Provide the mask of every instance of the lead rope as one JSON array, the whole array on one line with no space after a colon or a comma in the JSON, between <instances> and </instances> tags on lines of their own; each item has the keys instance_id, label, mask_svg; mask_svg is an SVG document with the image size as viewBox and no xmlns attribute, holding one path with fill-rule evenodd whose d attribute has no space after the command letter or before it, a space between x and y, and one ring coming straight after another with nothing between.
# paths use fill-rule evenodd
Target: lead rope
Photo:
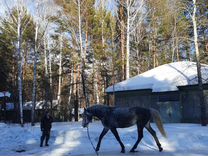
<instances>
[{"instance_id":1,"label":"lead rope","mask_svg":"<svg viewBox=\"0 0 208 156\"><path fill-rule=\"evenodd\" d=\"M95 147L91 139L89 132L88 125L87 128L87 132L88 138L97 156L99 156L98 152L97 152Z\"/></svg>"},{"instance_id":2,"label":"lead rope","mask_svg":"<svg viewBox=\"0 0 208 156\"><path fill-rule=\"evenodd\" d=\"M89 133L89 129L87 125L87 132L88 138L97 156L99 156L98 152L97 152L95 147L92 141ZM154 148L149 146L146 144L144 144L141 140L141 142L143 145L144 146L148 147L149 149L158 150Z\"/></svg>"},{"instance_id":3,"label":"lead rope","mask_svg":"<svg viewBox=\"0 0 208 156\"><path fill-rule=\"evenodd\" d=\"M141 141L141 142L143 145L144 146L145 146L150 149L157 151L157 149L148 145Z\"/></svg>"}]
</instances>

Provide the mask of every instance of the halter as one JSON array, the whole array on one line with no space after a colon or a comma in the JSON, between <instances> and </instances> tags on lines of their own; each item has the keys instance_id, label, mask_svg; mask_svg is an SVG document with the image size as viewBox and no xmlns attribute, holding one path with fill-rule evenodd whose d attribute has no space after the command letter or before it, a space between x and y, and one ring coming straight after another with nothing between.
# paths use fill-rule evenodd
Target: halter
<instances>
[{"instance_id":1,"label":"halter","mask_svg":"<svg viewBox=\"0 0 208 156\"><path fill-rule=\"evenodd\" d=\"M97 156L99 156L98 152L97 152L95 147L92 141L89 133L89 129L87 125L87 132L88 138Z\"/></svg>"}]
</instances>

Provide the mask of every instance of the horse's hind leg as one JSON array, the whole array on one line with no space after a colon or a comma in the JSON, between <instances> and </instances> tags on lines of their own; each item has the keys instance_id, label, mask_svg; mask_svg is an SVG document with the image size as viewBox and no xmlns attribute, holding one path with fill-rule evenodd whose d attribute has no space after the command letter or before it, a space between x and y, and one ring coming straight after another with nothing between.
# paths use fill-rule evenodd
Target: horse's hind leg
<instances>
[{"instance_id":1,"label":"horse's hind leg","mask_svg":"<svg viewBox=\"0 0 208 156\"><path fill-rule=\"evenodd\" d=\"M138 152L134 150L137 148L137 147L139 143L143 137L143 130L144 126L142 126L139 124L137 124L138 138L136 142L130 151L131 152Z\"/></svg>"},{"instance_id":2,"label":"horse's hind leg","mask_svg":"<svg viewBox=\"0 0 208 156\"><path fill-rule=\"evenodd\" d=\"M119 143L122 149L121 148L121 153L125 153L125 147L121 141L117 131L116 128L112 128L111 131L114 135Z\"/></svg>"},{"instance_id":3,"label":"horse's hind leg","mask_svg":"<svg viewBox=\"0 0 208 156\"><path fill-rule=\"evenodd\" d=\"M98 145L97 143L96 151L99 151L102 138L103 138L108 131L110 129L106 128L103 128L103 130L100 135L99 138Z\"/></svg>"},{"instance_id":4,"label":"horse's hind leg","mask_svg":"<svg viewBox=\"0 0 208 156\"><path fill-rule=\"evenodd\" d=\"M160 152L164 149L162 148L160 143L156 135L156 133L153 129L150 124L150 122L148 122L145 126L145 127L150 133L153 137L158 147Z\"/></svg>"}]
</instances>

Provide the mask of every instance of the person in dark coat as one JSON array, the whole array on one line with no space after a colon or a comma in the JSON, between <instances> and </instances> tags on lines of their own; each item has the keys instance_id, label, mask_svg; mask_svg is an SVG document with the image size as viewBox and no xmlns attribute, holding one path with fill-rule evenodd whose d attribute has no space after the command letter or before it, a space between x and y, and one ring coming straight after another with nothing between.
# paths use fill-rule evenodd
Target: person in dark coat
<instances>
[{"instance_id":1,"label":"person in dark coat","mask_svg":"<svg viewBox=\"0 0 208 156\"><path fill-rule=\"evenodd\" d=\"M41 127L42 134L40 143L40 147L44 146L43 145L44 139L45 141L45 146L49 146L48 143L50 136L50 131L52 126L53 118L51 117L49 112L47 110L46 112L42 119L41 120L40 129Z\"/></svg>"}]
</instances>

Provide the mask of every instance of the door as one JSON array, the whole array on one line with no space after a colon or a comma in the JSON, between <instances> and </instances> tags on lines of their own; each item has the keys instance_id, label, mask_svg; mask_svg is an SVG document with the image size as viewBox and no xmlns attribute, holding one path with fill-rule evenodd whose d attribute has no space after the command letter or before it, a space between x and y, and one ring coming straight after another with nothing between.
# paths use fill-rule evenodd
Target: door
<instances>
[{"instance_id":1,"label":"door","mask_svg":"<svg viewBox=\"0 0 208 156\"><path fill-rule=\"evenodd\" d=\"M169 101L165 102L157 102L157 103L159 107L160 114L162 118L163 122L168 123L177 123L181 122L182 117L181 113L181 109L179 101Z\"/></svg>"}]
</instances>

